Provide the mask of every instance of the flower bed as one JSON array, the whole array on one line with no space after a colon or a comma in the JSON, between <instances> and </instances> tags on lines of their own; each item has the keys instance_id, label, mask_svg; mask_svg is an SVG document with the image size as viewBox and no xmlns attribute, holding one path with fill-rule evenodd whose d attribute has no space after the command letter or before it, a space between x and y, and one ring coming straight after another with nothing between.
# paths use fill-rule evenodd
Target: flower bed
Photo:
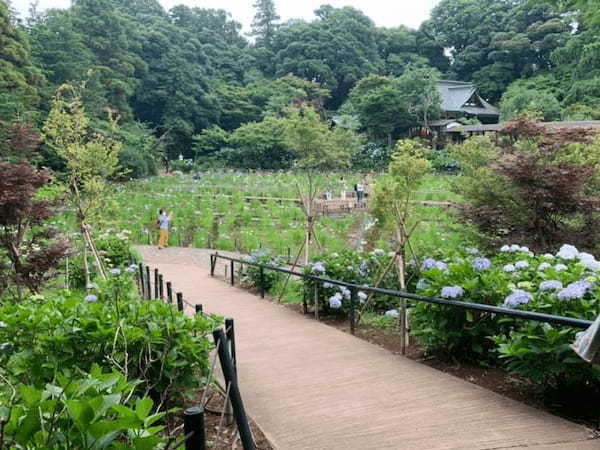
<instances>
[{"instance_id":1,"label":"flower bed","mask_svg":"<svg viewBox=\"0 0 600 450\"><path fill-rule=\"evenodd\" d=\"M462 252L442 261L427 259L422 264L421 278L417 286L417 292L427 296L440 297L590 320L594 320L600 312L598 281L600 264L591 254L579 251L571 245L565 245L555 254L536 255L524 246L503 246L499 253L488 259L468 252ZM447 357L493 364L503 361L509 369L546 387L585 386L600 390L600 369L582 361L569 347L580 330L536 322L503 318L487 313L479 313L427 303L418 303L411 309L410 320L413 334L428 352Z\"/></svg>"}]
</instances>

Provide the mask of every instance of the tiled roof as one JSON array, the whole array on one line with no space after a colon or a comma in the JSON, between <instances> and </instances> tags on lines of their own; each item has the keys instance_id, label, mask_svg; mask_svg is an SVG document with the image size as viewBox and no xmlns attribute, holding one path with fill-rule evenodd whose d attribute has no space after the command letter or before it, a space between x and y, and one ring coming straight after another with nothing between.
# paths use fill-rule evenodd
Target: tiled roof
<instances>
[{"instance_id":1,"label":"tiled roof","mask_svg":"<svg viewBox=\"0 0 600 450\"><path fill-rule=\"evenodd\" d=\"M499 116L499 110L495 107L488 103L478 95L476 86L472 83L446 80L441 80L436 84L442 100L441 109L446 112L455 112L464 113L472 115ZM474 95L481 105L481 107L475 106L465 106Z\"/></svg>"}]
</instances>

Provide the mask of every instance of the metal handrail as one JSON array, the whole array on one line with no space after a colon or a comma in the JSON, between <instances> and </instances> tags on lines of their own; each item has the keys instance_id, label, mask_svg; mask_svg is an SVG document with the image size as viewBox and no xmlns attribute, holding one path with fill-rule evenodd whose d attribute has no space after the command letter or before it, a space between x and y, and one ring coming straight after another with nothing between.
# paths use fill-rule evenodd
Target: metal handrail
<instances>
[{"instance_id":1,"label":"metal handrail","mask_svg":"<svg viewBox=\"0 0 600 450\"><path fill-rule=\"evenodd\" d=\"M222 259L247 265L300 277L318 282L327 283L335 285L377 294L448 306L454 306L462 309L480 311L521 319L567 326L577 328L585 329L592 325L592 321L542 313L512 309L477 303L466 302L433 297L428 297L407 292L360 285L320 277L273 266L251 262L237 258L226 256L215 253L211 255L211 259Z\"/></svg>"}]
</instances>

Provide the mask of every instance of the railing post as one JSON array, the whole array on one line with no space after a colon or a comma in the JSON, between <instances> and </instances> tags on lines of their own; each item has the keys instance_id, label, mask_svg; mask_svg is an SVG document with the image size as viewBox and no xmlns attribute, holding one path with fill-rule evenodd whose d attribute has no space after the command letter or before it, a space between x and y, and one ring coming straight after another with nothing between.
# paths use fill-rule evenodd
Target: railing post
<instances>
[{"instance_id":1,"label":"railing post","mask_svg":"<svg viewBox=\"0 0 600 450\"><path fill-rule=\"evenodd\" d=\"M261 298L264 298L265 296L265 282L264 273L264 269L261 265L260 270L260 288Z\"/></svg>"},{"instance_id":2,"label":"railing post","mask_svg":"<svg viewBox=\"0 0 600 450\"><path fill-rule=\"evenodd\" d=\"M203 314L203 308L202 304L196 304L195 307L195 313L201 315Z\"/></svg>"},{"instance_id":3,"label":"railing post","mask_svg":"<svg viewBox=\"0 0 600 450\"><path fill-rule=\"evenodd\" d=\"M355 333L355 312L357 297L357 289L354 287L351 288L350 310L350 326L351 334L354 335Z\"/></svg>"},{"instance_id":4,"label":"railing post","mask_svg":"<svg viewBox=\"0 0 600 450\"><path fill-rule=\"evenodd\" d=\"M315 320L319 321L319 314L318 295L318 282L315 282L314 295L314 308Z\"/></svg>"},{"instance_id":5,"label":"railing post","mask_svg":"<svg viewBox=\"0 0 600 450\"><path fill-rule=\"evenodd\" d=\"M233 364L236 373L237 375L237 363L236 352L235 337L234 318L227 318L225 321L225 326L227 339L229 344L229 348Z\"/></svg>"},{"instance_id":6,"label":"railing post","mask_svg":"<svg viewBox=\"0 0 600 450\"><path fill-rule=\"evenodd\" d=\"M216 264L217 257L216 254L212 254L210 255L211 259L211 269L210 273L211 277L214 277L215 268Z\"/></svg>"},{"instance_id":7,"label":"railing post","mask_svg":"<svg viewBox=\"0 0 600 450\"><path fill-rule=\"evenodd\" d=\"M193 407L185 410L184 413L184 435L186 436L185 445L186 450L206 450L206 442L204 418L204 409L201 407Z\"/></svg>"},{"instance_id":8,"label":"railing post","mask_svg":"<svg viewBox=\"0 0 600 450\"><path fill-rule=\"evenodd\" d=\"M144 270L142 262L138 263L139 273L139 277L138 275L139 281L139 286L142 298L146 297L145 296L145 291L144 274Z\"/></svg>"},{"instance_id":9,"label":"railing post","mask_svg":"<svg viewBox=\"0 0 600 450\"><path fill-rule=\"evenodd\" d=\"M183 297L181 292L177 292L179 293L176 293L177 301L177 305L178 311L183 312L184 310Z\"/></svg>"},{"instance_id":10,"label":"railing post","mask_svg":"<svg viewBox=\"0 0 600 450\"><path fill-rule=\"evenodd\" d=\"M162 302L164 299L164 286L163 275L161 274L159 274L159 296Z\"/></svg>"},{"instance_id":11,"label":"railing post","mask_svg":"<svg viewBox=\"0 0 600 450\"><path fill-rule=\"evenodd\" d=\"M232 259L230 262L230 271L231 285L234 286L235 282L234 266L234 262Z\"/></svg>"},{"instance_id":12,"label":"railing post","mask_svg":"<svg viewBox=\"0 0 600 450\"><path fill-rule=\"evenodd\" d=\"M406 307L407 307L405 298L401 298L400 305L400 315L401 341L400 339L401 347L401 354L404 355L406 354Z\"/></svg>"},{"instance_id":13,"label":"railing post","mask_svg":"<svg viewBox=\"0 0 600 450\"><path fill-rule=\"evenodd\" d=\"M225 386L229 386L229 398L233 408L239 434L244 450L254 450L255 446L254 442L242 400L233 364L226 343L226 337L222 329L219 328L213 331L213 337L217 346L218 354L222 369L223 374L225 381Z\"/></svg>"},{"instance_id":14,"label":"railing post","mask_svg":"<svg viewBox=\"0 0 600 450\"><path fill-rule=\"evenodd\" d=\"M159 272L157 268L155 268L154 271L154 297L156 300L159 296Z\"/></svg>"},{"instance_id":15,"label":"railing post","mask_svg":"<svg viewBox=\"0 0 600 450\"><path fill-rule=\"evenodd\" d=\"M146 269L146 299L150 301L152 293L151 288L151 281L150 270L149 266L146 266L145 271Z\"/></svg>"},{"instance_id":16,"label":"railing post","mask_svg":"<svg viewBox=\"0 0 600 450\"><path fill-rule=\"evenodd\" d=\"M171 282L167 282L166 284L167 292L167 300L169 304L172 304L173 302L172 289L172 284Z\"/></svg>"}]
</instances>

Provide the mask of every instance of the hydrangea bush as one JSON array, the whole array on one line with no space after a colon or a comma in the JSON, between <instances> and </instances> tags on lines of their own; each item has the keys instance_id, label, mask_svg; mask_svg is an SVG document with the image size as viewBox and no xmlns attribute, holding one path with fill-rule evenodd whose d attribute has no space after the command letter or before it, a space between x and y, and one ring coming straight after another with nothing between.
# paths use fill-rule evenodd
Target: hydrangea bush
<instances>
[{"instance_id":1,"label":"hydrangea bush","mask_svg":"<svg viewBox=\"0 0 600 450\"><path fill-rule=\"evenodd\" d=\"M305 273L333 280L337 280L364 286L375 286L382 276L393 255L378 248L369 253L363 253L350 250L319 255L318 260L304 268ZM351 307L350 301L351 297L350 290L342 286L337 286L331 283L316 283L311 280L304 280L304 294L310 303L314 302L315 284L317 285L320 306L328 313L345 314L349 312ZM369 310L384 312L396 307L399 299L386 296L374 296L369 303ZM399 289L399 281L395 270L390 270L380 282L379 287L395 290ZM357 291L357 309L367 301L368 295L365 291Z\"/></svg>"},{"instance_id":2,"label":"hydrangea bush","mask_svg":"<svg viewBox=\"0 0 600 450\"><path fill-rule=\"evenodd\" d=\"M488 259L462 252L438 264L428 259L424 260L417 292L424 295L584 319L593 321L600 312L600 265L593 255L583 252L571 245L564 245L554 254L535 254L525 247L513 245L502 247L498 253ZM600 390L600 370L580 359L569 347L580 330L567 327L490 315L485 313L471 313L461 309L424 303L419 303L412 309L411 320L412 332L427 351L444 354L456 358L490 362L504 361L511 371L548 387L585 386Z\"/></svg>"},{"instance_id":3,"label":"hydrangea bush","mask_svg":"<svg viewBox=\"0 0 600 450\"><path fill-rule=\"evenodd\" d=\"M279 281L283 279L284 275L280 272L269 270L263 270L263 276L261 282L260 268L252 265L246 265L242 281L254 287L264 289L266 293L271 290ZM261 249L254 252L245 259L250 263L262 264L275 267L281 267L285 264L282 258L273 254L270 250L265 249Z\"/></svg>"}]
</instances>

